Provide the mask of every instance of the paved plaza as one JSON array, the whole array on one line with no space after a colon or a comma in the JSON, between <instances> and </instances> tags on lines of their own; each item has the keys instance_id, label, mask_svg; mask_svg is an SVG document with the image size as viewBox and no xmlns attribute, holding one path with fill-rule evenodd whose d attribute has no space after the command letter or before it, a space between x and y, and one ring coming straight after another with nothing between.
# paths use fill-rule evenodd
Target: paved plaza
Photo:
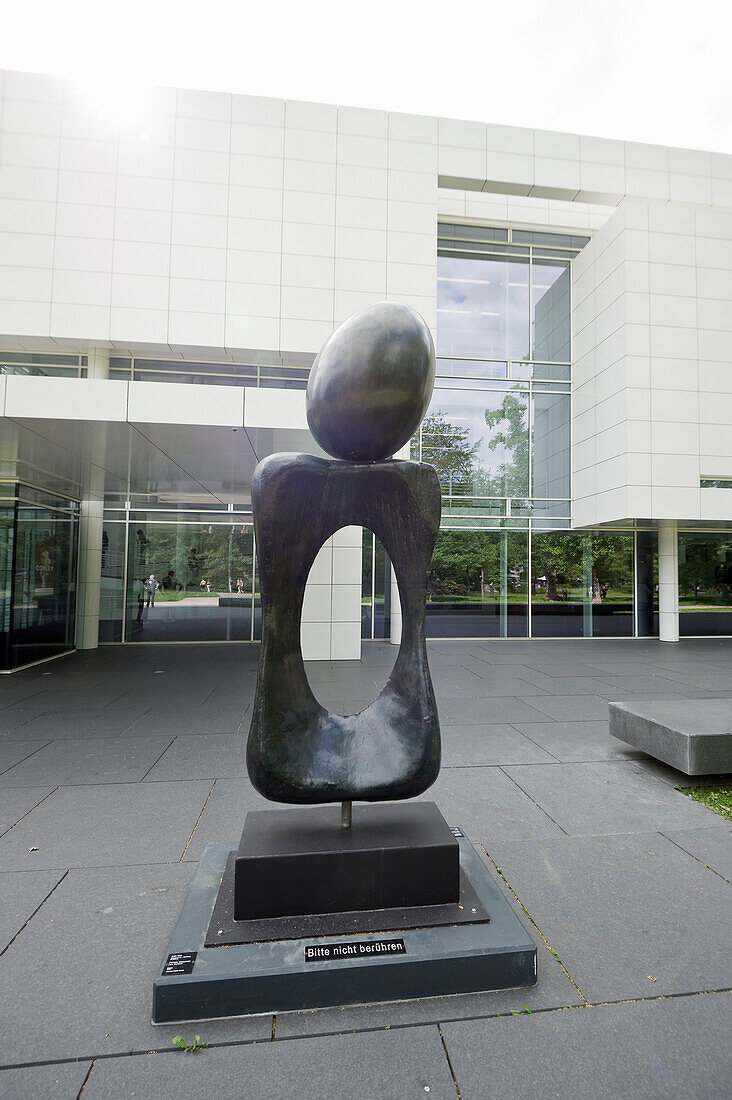
<instances>
[{"instance_id":1,"label":"paved plaza","mask_svg":"<svg viewBox=\"0 0 732 1100\"><path fill-rule=\"evenodd\" d=\"M246 811L270 805L254 792L246 776L245 747L259 651L256 645L137 645L79 653L0 680L0 1065L0 1098L65 1098L338 1098L639 1097L728 1098L732 1082L732 825L674 789L685 777L610 738L606 703L618 699L732 698L732 640L602 641L434 642L428 648L443 730L443 771L430 792L450 825L464 828L538 945L538 984L532 989L157 1027L150 1025L152 985L198 858L208 842L238 839ZM368 705L388 676L396 647L367 642L361 663L314 663L307 666L313 691L325 706L343 712ZM192 1055L175 1049L171 1040L198 1032L210 1046Z\"/></svg>"}]
</instances>

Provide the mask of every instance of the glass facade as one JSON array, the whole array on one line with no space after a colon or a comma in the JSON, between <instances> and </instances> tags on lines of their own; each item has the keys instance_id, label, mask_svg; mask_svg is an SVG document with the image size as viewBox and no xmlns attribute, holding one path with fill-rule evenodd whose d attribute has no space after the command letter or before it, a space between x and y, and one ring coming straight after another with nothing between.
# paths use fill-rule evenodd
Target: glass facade
<instances>
[{"instance_id":1,"label":"glass facade","mask_svg":"<svg viewBox=\"0 0 732 1100\"><path fill-rule=\"evenodd\" d=\"M40 377L81 377L86 375L87 363L87 357L76 354L56 354L13 352L0 352L0 375L14 375Z\"/></svg>"},{"instance_id":2,"label":"glass facade","mask_svg":"<svg viewBox=\"0 0 732 1100\"><path fill-rule=\"evenodd\" d=\"M187 383L202 385L222 385L242 387L272 387L282 389L306 389L310 366L293 366L258 364L237 364L229 362L195 362L184 360L130 358L110 357L110 378L124 380Z\"/></svg>"},{"instance_id":3,"label":"glass facade","mask_svg":"<svg viewBox=\"0 0 732 1100\"><path fill-rule=\"evenodd\" d=\"M732 634L732 532L719 532L689 533L681 532L679 536L679 563L678 570L679 592L679 631L681 636Z\"/></svg>"},{"instance_id":4,"label":"glass facade","mask_svg":"<svg viewBox=\"0 0 732 1100\"><path fill-rule=\"evenodd\" d=\"M252 364L238 364L230 362L196 362L179 359L150 359L110 356L109 377L116 380L169 382L248 387L265 387L305 389L309 373L309 365ZM17 375L43 377L87 377L88 360L87 355L7 352L0 351L0 375Z\"/></svg>"},{"instance_id":5,"label":"glass facade","mask_svg":"<svg viewBox=\"0 0 732 1100\"><path fill-rule=\"evenodd\" d=\"M428 637L650 637L658 635L658 554L656 533L651 530L570 531L571 405L570 261L589 239L583 236L497 227L439 225L437 273L437 377L429 409L411 444L411 457L435 465L442 489L442 521L428 577L427 630ZM134 504L105 510L101 567L100 642L255 641L261 636L261 615L252 514L187 504L136 511ZM10 668L73 648L78 504L9 482L0 486L0 668ZM679 533L680 634L687 635L732 635L732 533L688 531ZM309 366L199 362L119 356L110 358L110 378L304 389ZM389 638L391 622L391 566L383 547L371 531L364 530L362 552L362 638ZM0 353L0 375L85 377L88 358L80 354ZM703 479L702 488L730 488L732 478Z\"/></svg>"},{"instance_id":6,"label":"glass facade","mask_svg":"<svg viewBox=\"0 0 732 1100\"><path fill-rule=\"evenodd\" d=\"M536 637L630 637L634 635L634 535L610 532L549 532L532 534L531 603L532 635Z\"/></svg>"},{"instance_id":7,"label":"glass facade","mask_svg":"<svg viewBox=\"0 0 732 1100\"><path fill-rule=\"evenodd\" d=\"M100 619L100 642L225 641L251 641L261 636L261 614L251 513L223 512L184 512L180 510L149 512L106 510L104 517Z\"/></svg>"},{"instance_id":8,"label":"glass facade","mask_svg":"<svg viewBox=\"0 0 732 1100\"><path fill-rule=\"evenodd\" d=\"M364 528L362 550L362 619L361 636L365 639L382 639L390 637L391 617L390 605L391 599L391 569L390 562L382 544L370 530Z\"/></svg>"},{"instance_id":9,"label":"glass facade","mask_svg":"<svg viewBox=\"0 0 732 1100\"><path fill-rule=\"evenodd\" d=\"M428 578L427 615L427 637L526 637L528 633L528 531L494 531L441 529L438 536Z\"/></svg>"},{"instance_id":10,"label":"glass facade","mask_svg":"<svg viewBox=\"0 0 732 1100\"><path fill-rule=\"evenodd\" d=\"M0 668L11 669L71 650L74 645L78 527L78 506L76 502L56 497L17 483L3 485L0 500Z\"/></svg>"}]
</instances>

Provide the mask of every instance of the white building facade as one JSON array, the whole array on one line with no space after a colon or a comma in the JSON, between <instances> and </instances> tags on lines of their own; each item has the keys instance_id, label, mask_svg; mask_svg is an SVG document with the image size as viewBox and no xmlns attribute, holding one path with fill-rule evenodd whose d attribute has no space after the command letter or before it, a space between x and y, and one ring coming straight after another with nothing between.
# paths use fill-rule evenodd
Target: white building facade
<instances>
[{"instance_id":1,"label":"white building facade","mask_svg":"<svg viewBox=\"0 0 732 1100\"><path fill-rule=\"evenodd\" d=\"M109 111L72 81L5 71L0 79L0 667L8 670L78 647L117 642L257 641L261 617L249 486L256 461L276 450L318 452L305 420L304 389L313 357L336 326L354 311L387 298L412 305L436 337L438 377L434 398L410 454L436 465L443 488L443 520L429 581L429 637L616 637L732 634L732 348L732 156L472 122L180 89L158 89L124 115ZM350 527L335 535L314 562L301 619L303 653L313 659L358 658L363 638L400 638L398 591L383 551L371 533Z\"/></svg>"}]
</instances>

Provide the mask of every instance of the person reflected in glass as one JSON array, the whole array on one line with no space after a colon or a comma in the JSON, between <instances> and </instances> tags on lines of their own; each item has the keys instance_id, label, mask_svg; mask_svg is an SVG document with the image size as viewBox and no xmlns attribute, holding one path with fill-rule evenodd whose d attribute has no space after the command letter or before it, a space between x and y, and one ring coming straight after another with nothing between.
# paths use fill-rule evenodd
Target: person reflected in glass
<instances>
[{"instance_id":1,"label":"person reflected in glass","mask_svg":"<svg viewBox=\"0 0 732 1100\"><path fill-rule=\"evenodd\" d=\"M146 578L140 578L137 593L138 611L136 621L141 627L143 624L143 615L145 606L146 588Z\"/></svg>"},{"instance_id":2,"label":"person reflected in glass","mask_svg":"<svg viewBox=\"0 0 732 1100\"><path fill-rule=\"evenodd\" d=\"M164 590L169 590L177 592L182 591L184 586L179 582L173 569L171 569L160 583L160 587Z\"/></svg>"},{"instance_id":3,"label":"person reflected in glass","mask_svg":"<svg viewBox=\"0 0 732 1100\"><path fill-rule=\"evenodd\" d=\"M155 599L155 593L160 586L156 579L154 574L151 574L148 579L144 582L146 593L146 608L154 607Z\"/></svg>"}]
</instances>

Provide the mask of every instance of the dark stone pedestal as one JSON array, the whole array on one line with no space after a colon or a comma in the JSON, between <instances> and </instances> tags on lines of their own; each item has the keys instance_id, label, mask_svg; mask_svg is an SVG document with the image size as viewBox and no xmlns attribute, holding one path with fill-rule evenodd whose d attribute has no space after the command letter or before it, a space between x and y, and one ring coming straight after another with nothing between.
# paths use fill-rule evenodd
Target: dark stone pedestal
<instances>
[{"instance_id":1,"label":"dark stone pedestal","mask_svg":"<svg viewBox=\"0 0 732 1100\"><path fill-rule=\"evenodd\" d=\"M281 921L280 939L269 939L265 928L256 942L233 943L229 937L218 947L206 946L207 931L218 898L226 864L235 851L232 843L211 844L204 850L154 984L153 1023L168 1023L341 1005L368 1003L527 986L536 982L536 947L469 841L460 833L457 839L462 881L469 889L460 888L465 923L456 923L453 902L441 923L428 925L428 916L435 917L442 906L430 906L431 915L420 909L402 910L417 915L417 921L391 922L387 911L381 911L387 923L375 920L373 914L339 914L348 921L336 933L328 931L327 918L277 918L267 922L271 926Z\"/></svg>"},{"instance_id":2,"label":"dark stone pedestal","mask_svg":"<svg viewBox=\"0 0 732 1100\"><path fill-rule=\"evenodd\" d=\"M351 829L339 828L339 806L250 812L246 818L235 862L234 919L238 921L308 914L322 914L458 903L460 891L458 843L434 803L358 805Z\"/></svg>"}]
</instances>

